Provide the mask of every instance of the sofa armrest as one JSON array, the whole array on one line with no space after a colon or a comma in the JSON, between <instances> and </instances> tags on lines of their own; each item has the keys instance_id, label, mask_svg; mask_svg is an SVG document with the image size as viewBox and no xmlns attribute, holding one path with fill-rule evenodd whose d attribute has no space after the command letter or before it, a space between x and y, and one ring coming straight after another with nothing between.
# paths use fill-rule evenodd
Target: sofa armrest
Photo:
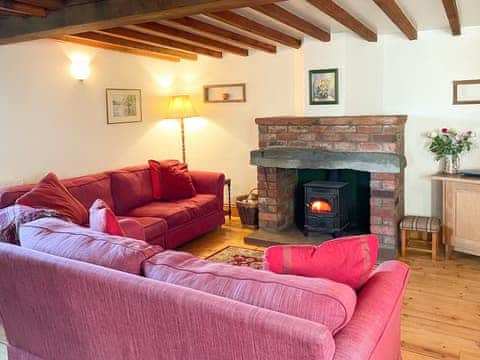
<instances>
[{"instance_id":1,"label":"sofa armrest","mask_svg":"<svg viewBox=\"0 0 480 360\"><path fill-rule=\"evenodd\" d=\"M400 359L400 314L404 292L409 276L409 267L404 263L397 261L387 261L380 265L359 292L356 310L351 320L345 328L335 337L336 349L334 360L368 360Z\"/></svg>"},{"instance_id":2,"label":"sofa armrest","mask_svg":"<svg viewBox=\"0 0 480 360\"><path fill-rule=\"evenodd\" d=\"M194 171L190 171L190 172L196 192L202 194L211 194L216 195L219 205L223 212L224 198L224 192L225 176L223 173L203 171Z\"/></svg>"}]
</instances>

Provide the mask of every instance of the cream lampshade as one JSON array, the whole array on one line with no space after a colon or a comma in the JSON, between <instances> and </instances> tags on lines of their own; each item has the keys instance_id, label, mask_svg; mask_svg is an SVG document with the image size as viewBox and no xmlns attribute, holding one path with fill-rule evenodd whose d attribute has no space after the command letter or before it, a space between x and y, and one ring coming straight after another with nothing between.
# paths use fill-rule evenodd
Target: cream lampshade
<instances>
[{"instance_id":1,"label":"cream lampshade","mask_svg":"<svg viewBox=\"0 0 480 360\"><path fill-rule=\"evenodd\" d=\"M177 96L172 96L170 99L166 118L171 119L180 119L181 129L182 155L182 159L184 164L186 161L185 136L185 130L184 119L199 116L194 108L189 95L179 95Z\"/></svg>"}]
</instances>

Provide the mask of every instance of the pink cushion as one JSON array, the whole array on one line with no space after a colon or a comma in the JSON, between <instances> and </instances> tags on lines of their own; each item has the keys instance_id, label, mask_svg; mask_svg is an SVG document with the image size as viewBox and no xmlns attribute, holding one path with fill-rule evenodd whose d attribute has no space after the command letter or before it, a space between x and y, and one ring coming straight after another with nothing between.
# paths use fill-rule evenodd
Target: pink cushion
<instances>
[{"instance_id":1,"label":"pink cushion","mask_svg":"<svg viewBox=\"0 0 480 360\"><path fill-rule=\"evenodd\" d=\"M156 200L160 200L169 201L190 198L196 195L196 191L193 184L192 178L189 173L187 164L182 164L175 160L166 160L162 161L148 160L152 183L153 195Z\"/></svg>"},{"instance_id":2,"label":"pink cushion","mask_svg":"<svg viewBox=\"0 0 480 360\"><path fill-rule=\"evenodd\" d=\"M84 206L61 184L57 176L53 173L49 173L36 185L27 193L16 200L16 204L28 206L35 208L46 208L54 210L70 219L72 221L78 224L84 224L88 222L88 213Z\"/></svg>"},{"instance_id":3,"label":"pink cushion","mask_svg":"<svg viewBox=\"0 0 480 360\"><path fill-rule=\"evenodd\" d=\"M331 240L323 243L317 246L309 245L299 245L273 246L265 250L264 269L281 274L292 274L312 277L325 278L346 284L356 289L362 286L368 279L376 263L378 252L378 238L374 235L362 235L358 236L346 237Z\"/></svg>"},{"instance_id":4,"label":"pink cushion","mask_svg":"<svg viewBox=\"0 0 480 360\"><path fill-rule=\"evenodd\" d=\"M325 279L316 279L285 275L280 275L250 268L211 262L199 259L188 253L167 250L146 261L143 266L146 277L198 290L287 314L306 319L323 324L334 334L344 327L353 315L356 303L356 293L348 286Z\"/></svg>"},{"instance_id":5,"label":"pink cushion","mask_svg":"<svg viewBox=\"0 0 480 360\"><path fill-rule=\"evenodd\" d=\"M111 268L118 270L140 275L143 261L163 250L160 246L150 245L142 241L100 233L74 224L51 218L45 218L20 226L20 242L21 246L31 249L48 253L54 255L82 261Z\"/></svg>"},{"instance_id":6,"label":"pink cushion","mask_svg":"<svg viewBox=\"0 0 480 360\"><path fill-rule=\"evenodd\" d=\"M137 166L123 169L111 173L111 179L112 193L115 205L115 213L118 215L124 215L133 209L153 201L151 178L149 170L147 166Z\"/></svg>"},{"instance_id":7,"label":"pink cushion","mask_svg":"<svg viewBox=\"0 0 480 360\"><path fill-rule=\"evenodd\" d=\"M97 199L89 209L89 225L92 230L101 232L112 235L121 236L126 236L116 217L112 210L108 206L103 200Z\"/></svg>"}]
</instances>

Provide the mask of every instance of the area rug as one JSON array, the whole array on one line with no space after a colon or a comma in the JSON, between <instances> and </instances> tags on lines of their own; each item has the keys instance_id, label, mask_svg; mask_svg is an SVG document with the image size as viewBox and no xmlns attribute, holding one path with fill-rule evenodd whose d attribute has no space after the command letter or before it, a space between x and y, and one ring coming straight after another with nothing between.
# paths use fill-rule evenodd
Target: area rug
<instances>
[{"instance_id":1,"label":"area rug","mask_svg":"<svg viewBox=\"0 0 480 360\"><path fill-rule=\"evenodd\" d=\"M263 269L263 256L264 252L262 251L250 249L234 246L228 246L224 248L206 258L207 260L215 262L225 263L238 266L244 266L259 269Z\"/></svg>"}]
</instances>

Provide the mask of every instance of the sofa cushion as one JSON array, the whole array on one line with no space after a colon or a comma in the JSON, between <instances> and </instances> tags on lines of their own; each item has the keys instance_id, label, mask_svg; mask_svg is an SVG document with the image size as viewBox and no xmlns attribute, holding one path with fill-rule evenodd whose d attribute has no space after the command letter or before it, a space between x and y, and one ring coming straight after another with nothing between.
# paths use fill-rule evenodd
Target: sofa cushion
<instances>
[{"instance_id":1,"label":"sofa cushion","mask_svg":"<svg viewBox=\"0 0 480 360\"><path fill-rule=\"evenodd\" d=\"M160 218L150 217L129 217L121 216L117 218L119 218L121 222L125 219L130 219L136 221L144 227L145 237L145 241L150 243L155 239L161 236L164 236L168 229L167 223L164 219Z\"/></svg>"},{"instance_id":2,"label":"sofa cushion","mask_svg":"<svg viewBox=\"0 0 480 360\"><path fill-rule=\"evenodd\" d=\"M98 173L69 179L61 180L62 184L68 189L70 193L82 203L87 210L91 207L95 200L100 199L104 201L109 207L113 209L114 205L111 188L111 180L109 174L105 173Z\"/></svg>"},{"instance_id":3,"label":"sofa cushion","mask_svg":"<svg viewBox=\"0 0 480 360\"><path fill-rule=\"evenodd\" d=\"M194 218L204 216L216 211L218 211L218 199L215 195L209 194L198 194L192 198L180 200L175 201L175 203L186 208L189 212L193 219Z\"/></svg>"},{"instance_id":4,"label":"sofa cushion","mask_svg":"<svg viewBox=\"0 0 480 360\"><path fill-rule=\"evenodd\" d=\"M111 190L111 184L110 175L107 173L98 173L79 177L62 180L60 181L76 199L80 201L87 210L91 206L96 199L103 199L113 210L114 206ZM36 185L20 185L12 187L0 189L0 208L4 208L15 204L15 202L18 198L31 190Z\"/></svg>"},{"instance_id":5,"label":"sofa cushion","mask_svg":"<svg viewBox=\"0 0 480 360\"><path fill-rule=\"evenodd\" d=\"M35 208L45 208L54 210L65 216L72 221L78 224L84 224L88 222L88 213L86 209L66 188L63 184L61 184L57 176L53 173L48 173L44 178L27 193L23 195L16 200L16 204L28 206Z\"/></svg>"},{"instance_id":6,"label":"sofa cushion","mask_svg":"<svg viewBox=\"0 0 480 360\"><path fill-rule=\"evenodd\" d=\"M182 225L189 222L192 218L191 214L186 207L176 203L177 202L162 202L156 201L137 208L129 212L126 216L133 217L153 217L160 218L164 219L167 223L169 229L178 226Z\"/></svg>"},{"instance_id":7,"label":"sofa cushion","mask_svg":"<svg viewBox=\"0 0 480 360\"><path fill-rule=\"evenodd\" d=\"M167 250L147 260L143 265L145 277L199 290L287 314L324 324L334 335L346 325L353 315L356 303L356 293L348 286L325 279L316 279L287 275L280 275L265 271L219 263L215 263L199 259L188 253Z\"/></svg>"},{"instance_id":8,"label":"sofa cushion","mask_svg":"<svg viewBox=\"0 0 480 360\"><path fill-rule=\"evenodd\" d=\"M92 230L112 235L121 236L125 236L125 232L124 232L115 215L111 209L103 200L97 199L89 209L89 225Z\"/></svg>"},{"instance_id":9,"label":"sofa cushion","mask_svg":"<svg viewBox=\"0 0 480 360\"><path fill-rule=\"evenodd\" d=\"M304 276L326 278L349 285L355 289L360 288L368 279L375 265L377 259L379 242L375 235L361 235L359 236L344 237L325 242L317 246L309 245L285 245L269 247L265 252L264 269L283 274L292 274Z\"/></svg>"},{"instance_id":10,"label":"sofa cushion","mask_svg":"<svg viewBox=\"0 0 480 360\"><path fill-rule=\"evenodd\" d=\"M6 208L6 207L14 205L16 200L21 196L28 192L32 189L34 185L17 185L19 186L14 186L0 189L0 208Z\"/></svg>"},{"instance_id":11,"label":"sofa cushion","mask_svg":"<svg viewBox=\"0 0 480 360\"><path fill-rule=\"evenodd\" d=\"M157 200L169 201L190 198L196 195L196 191L191 177L189 173L187 164L182 164L175 160L166 160L162 161L148 160L152 183L153 197Z\"/></svg>"},{"instance_id":12,"label":"sofa cushion","mask_svg":"<svg viewBox=\"0 0 480 360\"><path fill-rule=\"evenodd\" d=\"M166 202L162 202L156 201L130 211L128 215L134 217L139 216L156 217L163 218L167 221L169 228L172 228L183 224L193 219L210 214L218 210L217 199L215 195L209 194L198 194L192 198Z\"/></svg>"},{"instance_id":13,"label":"sofa cushion","mask_svg":"<svg viewBox=\"0 0 480 360\"><path fill-rule=\"evenodd\" d=\"M163 250L160 246L154 246L141 241L102 233L57 219L45 218L21 226L19 239L21 246L31 249L48 253L54 255L82 261L111 268L118 270L135 274L141 274L143 262L147 259Z\"/></svg>"},{"instance_id":14,"label":"sofa cushion","mask_svg":"<svg viewBox=\"0 0 480 360\"><path fill-rule=\"evenodd\" d=\"M151 179L148 167L144 166L136 166L115 171L111 173L111 178L112 194L115 206L114 210L117 215L124 215L133 209L146 204L153 200Z\"/></svg>"}]
</instances>

